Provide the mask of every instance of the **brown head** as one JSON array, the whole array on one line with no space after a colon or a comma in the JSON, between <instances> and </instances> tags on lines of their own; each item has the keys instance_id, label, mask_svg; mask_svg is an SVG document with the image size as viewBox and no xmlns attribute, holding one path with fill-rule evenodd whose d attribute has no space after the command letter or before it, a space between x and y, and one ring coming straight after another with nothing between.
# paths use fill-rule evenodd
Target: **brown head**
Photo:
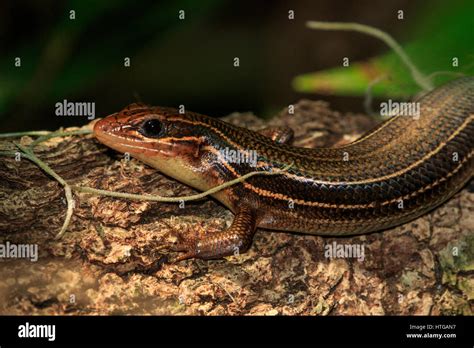
<instances>
[{"instance_id":1,"label":"brown head","mask_svg":"<svg viewBox=\"0 0 474 348\"><path fill-rule=\"evenodd\" d=\"M186 114L179 114L177 110L169 108L156 107L152 107L141 104L131 104L119 112L110 115L103 119L98 121L94 126L94 134L99 141L116 150L122 152L127 152L134 156L142 154L152 156L174 157L181 153L193 153L199 145L203 141L203 137L198 134L198 127L192 127L193 120Z\"/></svg>"},{"instance_id":2,"label":"brown head","mask_svg":"<svg viewBox=\"0 0 474 348\"><path fill-rule=\"evenodd\" d=\"M189 113L181 114L175 109L148 106L141 104L133 104L118 112L98 121L94 126L94 134L99 141L117 151L129 154L168 175L200 190L208 190L213 184L205 180L206 176L203 172L205 171L211 158L203 149L209 142L203 120L210 119L205 116Z\"/></svg>"}]
</instances>

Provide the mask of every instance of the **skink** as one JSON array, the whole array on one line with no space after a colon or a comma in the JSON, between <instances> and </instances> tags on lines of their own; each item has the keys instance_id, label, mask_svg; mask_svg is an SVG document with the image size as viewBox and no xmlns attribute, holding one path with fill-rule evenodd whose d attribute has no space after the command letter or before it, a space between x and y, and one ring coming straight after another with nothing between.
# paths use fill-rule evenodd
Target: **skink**
<instances>
[{"instance_id":1,"label":"skink","mask_svg":"<svg viewBox=\"0 0 474 348\"><path fill-rule=\"evenodd\" d=\"M290 231L322 235L354 235L385 229L414 219L444 202L459 190L474 174L474 77L466 77L451 82L432 91L418 100L420 109L419 117L397 116L390 118L351 144L330 148L301 148L290 146L291 132L288 128L272 129L256 132L229 124L221 120L190 112L181 114L175 109L134 104L97 122L94 127L94 134L100 142L120 152L126 152L171 177L195 188L204 191L255 170L264 171L276 170L292 164L289 170L273 176L255 176L212 195L235 214L232 225L226 230L212 234L200 239L184 237L175 248L181 252L179 259L193 258L212 259L248 250L256 228ZM254 153L254 161L241 160L251 158Z\"/></svg>"}]
</instances>

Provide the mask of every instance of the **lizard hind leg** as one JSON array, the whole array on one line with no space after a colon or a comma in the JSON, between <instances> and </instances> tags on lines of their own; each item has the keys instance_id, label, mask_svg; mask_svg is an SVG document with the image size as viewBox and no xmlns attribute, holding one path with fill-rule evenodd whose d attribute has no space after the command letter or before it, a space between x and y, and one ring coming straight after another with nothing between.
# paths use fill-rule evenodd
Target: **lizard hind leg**
<instances>
[{"instance_id":1,"label":"lizard hind leg","mask_svg":"<svg viewBox=\"0 0 474 348\"><path fill-rule=\"evenodd\" d=\"M171 260L172 263L191 258L210 259L222 258L222 257L245 252L251 245L256 228L256 213L253 209L244 207L237 212L231 225L228 229L215 233L210 234L202 238L198 238L182 239L173 249L184 253Z\"/></svg>"}]
</instances>

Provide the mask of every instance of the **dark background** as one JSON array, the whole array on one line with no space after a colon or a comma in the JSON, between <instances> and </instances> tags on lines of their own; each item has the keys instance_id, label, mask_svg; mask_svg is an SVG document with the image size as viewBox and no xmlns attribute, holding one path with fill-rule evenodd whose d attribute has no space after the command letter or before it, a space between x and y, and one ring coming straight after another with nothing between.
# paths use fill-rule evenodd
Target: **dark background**
<instances>
[{"instance_id":1,"label":"dark background","mask_svg":"<svg viewBox=\"0 0 474 348\"><path fill-rule=\"evenodd\" d=\"M56 117L54 104L63 100L96 102L96 117L104 117L137 100L154 105L173 106L184 104L187 109L218 117L237 111L251 111L264 118L303 97L329 100L334 109L345 111L363 111L362 98L307 95L294 92L290 82L296 75L341 65L342 57L347 56L354 60L361 60L386 52L387 48L381 41L358 33L313 31L305 27L306 20L351 21L372 25L388 32L402 43L417 19L417 11L426 10L426 2L409 0L362 1L357 0L297 1L234 1L214 0L192 1L45 1L1 1L0 7L0 132L42 129L55 129L61 126L81 125L89 121L84 117ZM14 60L18 55L22 60L22 68L14 68ZM404 21L396 19L399 8L405 11ZM131 57L131 68L124 67L124 57ZM240 57L240 68L233 67L233 57ZM178 20L178 12L185 9L186 20ZM70 9L76 10L76 20L69 20ZM289 9L295 10L295 20L288 20Z\"/></svg>"}]
</instances>

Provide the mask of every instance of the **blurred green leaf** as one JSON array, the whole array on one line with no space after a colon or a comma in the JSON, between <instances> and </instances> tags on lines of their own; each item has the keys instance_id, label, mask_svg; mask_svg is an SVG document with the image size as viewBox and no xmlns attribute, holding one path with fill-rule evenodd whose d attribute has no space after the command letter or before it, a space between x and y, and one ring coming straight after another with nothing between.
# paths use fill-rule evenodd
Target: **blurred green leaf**
<instances>
[{"instance_id":1,"label":"blurred green leaf","mask_svg":"<svg viewBox=\"0 0 474 348\"><path fill-rule=\"evenodd\" d=\"M440 72L437 76L433 76L435 86L464 74L469 75L474 74L474 36L472 32L474 25L474 1L440 1L436 3L426 3L425 8L420 10L416 28L412 30L413 40L402 47L421 71L427 75ZM340 67L297 76L293 81L293 86L296 91L308 93L331 94L350 96L360 96L364 95L368 86L375 80L381 78L372 87L372 95L379 97L398 97L405 98L416 94L420 89L413 80L407 68L394 52L389 53L361 62L351 62L350 67ZM452 63L455 56L458 60L460 66L454 67ZM347 32L348 37L356 34Z\"/></svg>"}]
</instances>

